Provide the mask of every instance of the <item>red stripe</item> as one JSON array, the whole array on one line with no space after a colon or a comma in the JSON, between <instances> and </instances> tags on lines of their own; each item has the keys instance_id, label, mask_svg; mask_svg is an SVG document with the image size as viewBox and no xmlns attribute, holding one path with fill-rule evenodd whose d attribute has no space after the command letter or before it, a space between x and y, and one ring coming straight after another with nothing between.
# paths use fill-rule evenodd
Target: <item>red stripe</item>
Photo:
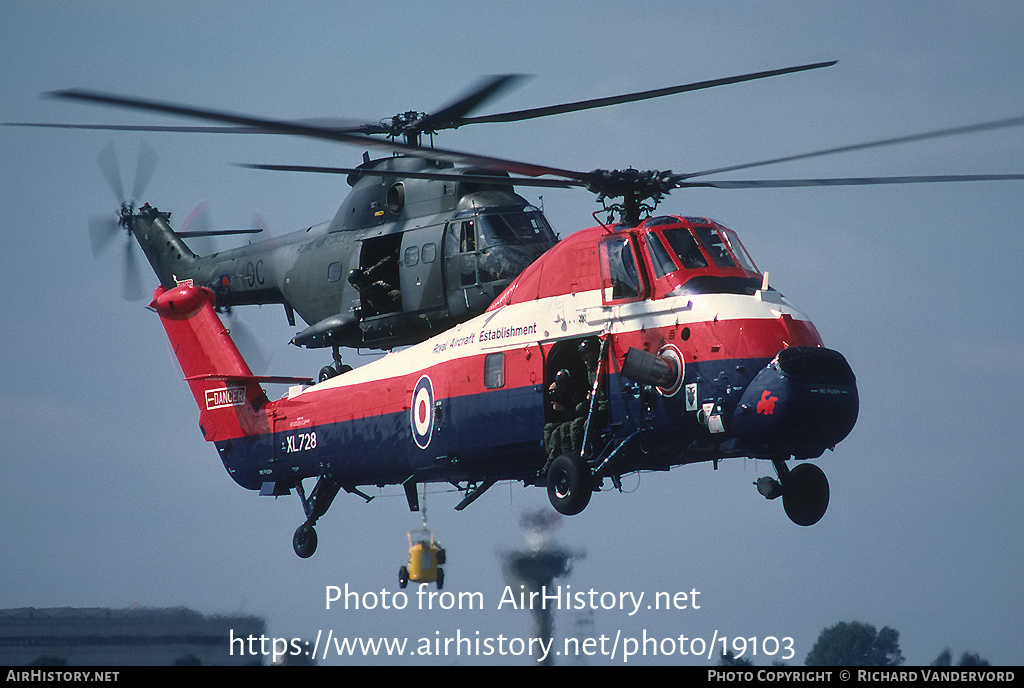
<instances>
[{"instance_id":1,"label":"red stripe","mask_svg":"<svg viewBox=\"0 0 1024 688\"><path fill-rule=\"evenodd\" d=\"M674 344L688 362L740 359L771 359L783 348L800 345L821 346L821 341L811 322L789 319L773 319L721 320L624 333L614 336L610 349L613 362L610 372L619 373L623 357L630 347L656 352L666 343ZM307 406L313 424L326 424L353 420L382 414L410 411L415 383L424 374L431 376L437 400L487 393L484 383L484 352L466 357L448 360L404 376L309 392L291 400L282 400L269 405L292 416ZM540 384L544 381L543 364L556 342L544 344L544 357L540 356L537 343L505 350L505 390ZM684 330L689 330L689 337L684 340ZM324 395L331 395L328 404Z\"/></svg>"}]
</instances>

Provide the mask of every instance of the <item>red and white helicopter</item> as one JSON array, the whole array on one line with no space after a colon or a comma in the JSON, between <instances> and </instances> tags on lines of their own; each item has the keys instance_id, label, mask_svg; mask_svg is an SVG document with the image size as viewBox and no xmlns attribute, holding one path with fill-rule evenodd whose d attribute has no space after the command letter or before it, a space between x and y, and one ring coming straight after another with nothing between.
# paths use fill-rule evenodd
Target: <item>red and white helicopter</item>
<instances>
[{"instance_id":1,"label":"red and white helicopter","mask_svg":"<svg viewBox=\"0 0 1024 688\"><path fill-rule=\"evenodd\" d=\"M855 375L842 355L826 347L812 323L769 284L732 231L708 218L654 213L656 205L670 190L687 187L752 188L1024 179L1020 174L726 181L695 181L705 175L838 152L1024 124L1023 117L685 174L629 170L580 172L365 137L313 126L80 91L66 91L61 96L348 143L511 173L501 184L588 187L619 219L570 234L523 271L484 313L430 339L312 386L309 380L257 376L251 372L216 313L213 291L187 284L157 289L151 305L160 316L200 410L200 428L237 484L265 495L299 494L307 518L292 538L297 555L308 558L316 549L315 525L342 489L366 498L360 487L403 484L411 510L417 509L417 484L435 482L454 483L466 494L456 508L462 510L500 479L546 487L552 505L564 515L578 514L606 482L618 488L622 474L734 457L770 459L778 476L758 479L757 490L769 500L781 496L786 514L798 525L814 525L823 515L830 499L827 479L817 466L801 461L816 458L848 436L856 421L859 405ZM293 383L286 397L271 401L262 383ZM308 478L317 481L307 496L303 483Z\"/></svg>"},{"instance_id":2,"label":"red and white helicopter","mask_svg":"<svg viewBox=\"0 0 1024 688\"><path fill-rule=\"evenodd\" d=\"M848 435L858 414L855 376L842 355L825 347L811 322L768 284L732 231L705 217L656 216L632 226L598 226L570 234L519 276L485 313L431 339L316 385L294 385L285 397L271 402L260 383L286 380L256 376L249 370L215 312L213 292L190 286L157 290L151 306L158 312L198 404L202 433L216 446L227 471L238 484L269 496L299 492L307 517L292 541L298 556L309 557L317 547L314 527L340 489L362 495L359 486L402 484L414 510L419 482L454 483L466 491L460 510L501 479L546 487L553 506L563 514L579 514L606 480L617 487L623 474L738 456L771 459L779 477L758 480L758 490L770 499L781 495L786 512L797 524L812 525L822 517L829 499L828 482L818 467L804 462L789 470L786 460L816 458ZM302 480L317 478L307 497Z\"/></svg>"}]
</instances>

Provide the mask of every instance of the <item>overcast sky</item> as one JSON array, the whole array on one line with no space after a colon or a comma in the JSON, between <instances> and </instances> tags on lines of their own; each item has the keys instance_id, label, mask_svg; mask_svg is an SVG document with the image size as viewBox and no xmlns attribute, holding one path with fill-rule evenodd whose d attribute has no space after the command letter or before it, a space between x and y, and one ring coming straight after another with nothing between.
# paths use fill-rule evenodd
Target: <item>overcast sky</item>
<instances>
[{"instance_id":1,"label":"overcast sky","mask_svg":"<svg viewBox=\"0 0 1024 688\"><path fill-rule=\"evenodd\" d=\"M563 546L587 552L564 582L574 589L620 592L700 591L700 610L556 612L556 635L674 637L793 637L793 664L801 664L822 629L843 620L894 627L908 664L928 664L944 649L976 651L995 664L1020 664L1024 598L1021 520L1024 333L1021 316L1024 181L922 186L677 192L661 206L665 212L711 216L737 231L760 268L852 363L861 391L861 418L850 437L817 461L831 480L832 504L820 524L799 528L751 485L771 465L741 459L625 478L625 492L597 494L584 514L564 520L556 534ZM381 119L402 111L437 109L488 73L524 73L532 76L480 113L532 107L834 59L836 67L595 111L515 124L469 126L437 138L440 146L573 169L626 166L691 171L1024 114L1024 8L1017 2L294 2L63 2L6 0L0 4L0 121L183 123L179 120L39 98L42 92L77 86L279 118L327 116ZM116 211L117 201L98 172L97 155L113 139L129 180L141 134L0 127L0 251L3 472L0 490L0 606L188 606L204 613L260 613L274 636L314 639L317 633L409 637L528 635L528 617L497 605L504 585L498 555L523 543L520 514L549 506L543 490L499 483L463 513L452 510L460 495L438 488L427 497L429 522L447 548L446 589L482 593L484 611L384 611L324 610L325 586L394 592L409 529L419 524L399 489L373 490L373 503L342 493L318 526L321 547L309 561L294 556L290 536L303 519L298 497L262 498L235 485L197 429L197 410L170 357L158 319L140 303L122 301L119 251L94 261L88 242L87 219ZM161 161L144 199L181 219L204 200L218 226L247 226L257 212L276 234L331 218L347 189L342 178L243 170L235 162L354 166L362 150L284 137L145 135ZM744 171L728 178L1024 172L1024 129L1009 129ZM313 375L330 355L287 346L293 332L280 307L240 309L238 315L272 353L271 374ZM593 223L594 199L582 190L523 190L563 236ZM482 661L528 665L528 657L493 657ZM474 663L474 657L440 657L436 663ZM707 664L707 659L673 656L667 662Z\"/></svg>"}]
</instances>

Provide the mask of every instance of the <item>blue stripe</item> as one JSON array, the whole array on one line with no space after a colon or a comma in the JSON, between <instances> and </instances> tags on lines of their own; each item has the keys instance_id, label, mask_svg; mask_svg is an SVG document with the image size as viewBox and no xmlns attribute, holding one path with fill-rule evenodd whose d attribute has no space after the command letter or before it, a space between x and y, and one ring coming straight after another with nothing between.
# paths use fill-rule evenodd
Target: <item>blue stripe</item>
<instances>
[{"instance_id":1,"label":"blue stripe","mask_svg":"<svg viewBox=\"0 0 1024 688\"><path fill-rule=\"evenodd\" d=\"M530 480L547 461L543 438L545 396L541 384L440 400L440 414L434 417L430 444L422 450L415 443L409 410L335 423L216 443L231 478L244 487L256 490L266 481L290 485L297 478L324 475L344 485L396 484L411 478L424 482L479 480L485 478ZM595 447L598 462L626 438L641 430L642 441L618 459L613 472L656 469L711 459L755 455L763 446L746 445L729 432L734 412L752 380L765 368L768 358L688 363L681 391L671 397L643 392L641 385L615 374L608 381L610 425ZM697 383L696 407L713 402L725 425L726 433L713 433L693 410L687 410L686 385Z\"/></svg>"}]
</instances>

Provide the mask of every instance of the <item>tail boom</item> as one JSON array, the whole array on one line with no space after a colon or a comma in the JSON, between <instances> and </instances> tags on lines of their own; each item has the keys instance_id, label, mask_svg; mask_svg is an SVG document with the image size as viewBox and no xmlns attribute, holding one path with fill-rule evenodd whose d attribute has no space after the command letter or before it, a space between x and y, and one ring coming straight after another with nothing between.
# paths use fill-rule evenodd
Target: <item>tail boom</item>
<instances>
[{"instance_id":1,"label":"tail boom","mask_svg":"<svg viewBox=\"0 0 1024 688\"><path fill-rule=\"evenodd\" d=\"M266 380L278 381L253 375L214 309L215 297L211 290L201 287L179 286L171 289L160 287L155 291L151 306L158 314L200 411L200 427L206 440L211 442L267 432L268 420L264 408L269 399L259 383Z\"/></svg>"}]
</instances>

